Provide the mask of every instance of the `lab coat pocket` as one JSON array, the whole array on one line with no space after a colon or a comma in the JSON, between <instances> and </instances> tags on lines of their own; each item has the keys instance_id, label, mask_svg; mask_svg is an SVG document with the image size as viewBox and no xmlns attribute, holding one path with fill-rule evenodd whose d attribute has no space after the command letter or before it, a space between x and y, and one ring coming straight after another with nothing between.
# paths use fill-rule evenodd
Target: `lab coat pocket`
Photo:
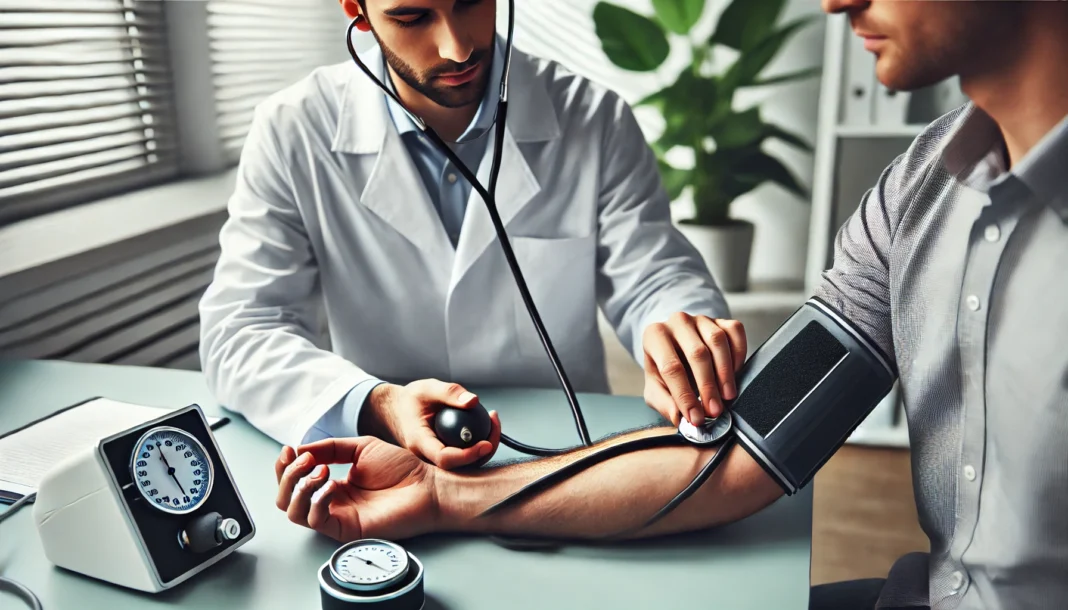
<instances>
[{"instance_id":1,"label":"lab coat pocket","mask_svg":"<svg viewBox=\"0 0 1068 610\"><path fill-rule=\"evenodd\" d=\"M596 311L596 234L580 237L550 238L514 236L510 240L531 296L552 343L562 360L579 355L592 336L597 334ZM546 359L547 355L528 311L517 288L513 298L519 351L524 357Z\"/></svg>"}]
</instances>

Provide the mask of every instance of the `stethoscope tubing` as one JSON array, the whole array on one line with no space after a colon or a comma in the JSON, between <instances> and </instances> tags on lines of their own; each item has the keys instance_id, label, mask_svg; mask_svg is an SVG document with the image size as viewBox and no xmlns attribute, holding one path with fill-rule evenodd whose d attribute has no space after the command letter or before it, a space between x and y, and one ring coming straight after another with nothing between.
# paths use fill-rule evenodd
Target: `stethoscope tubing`
<instances>
[{"instance_id":1,"label":"stethoscope tubing","mask_svg":"<svg viewBox=\"0 0 1068 610\"><path fill-rule=\"evenodd\" d=\"M501 165L508 104L508 80L510 73L514 20L514 0L510 1L504 75L501 82L495 128L495 136L488 191L471 171L452 151L434 130L405 106L401 100L378 79L359 58L352 44L352 31L359 19L354 19L348 27L346 39L349 52L357 66L405 111L417 126L451 161L484 201L518 289L568 399L582 444L587 447L593 445L573 389L534 303L497 210L495 192ZM479 516L484 517L506 508L536 492L546 489L595 464L628 452L658 447L693 445L680 433L646 437L606 447L545 475L484 510ZM704 484L722 462L736 438L733 430L721 442L716 452L691 482L660 510L641 525L607 537L602 540L616 539L650 526L672 511ZM502 434L501 443L519 452L534 456L551 457L571 452L574 448L552 449L531 446Z\"/></svg>"},{"instance_id":2,"label":"stethoscope tubing","mask_svg":"<svg viewBox=\"0 0 1068 610\"><path fill-rule=\"evenodd\" d=\"M507 111L508 77L510 70L514 24L514 0L510 0L505 65L499 96L498 113L495 119L495 137L490 177L490 190L486 190L474 174L453 152L433 129L406 107L401 100L376 77L359 58L352 43L352 32L360 18L353 19L347 30L346 41L350 55L360 69L404 110L418 127L451 161L484 201L521 297L533 322L540 340L549 357L570 405L581 442L585 447L593 444L571 383L545 328L528 288L498 212L494 195L499 174L503 149L502 143L506 125ZM551 456L565 453L571 449L548 449L531 446L502 435L502 443L518 451L537 456Z\"/></svg>"}]
</instances>

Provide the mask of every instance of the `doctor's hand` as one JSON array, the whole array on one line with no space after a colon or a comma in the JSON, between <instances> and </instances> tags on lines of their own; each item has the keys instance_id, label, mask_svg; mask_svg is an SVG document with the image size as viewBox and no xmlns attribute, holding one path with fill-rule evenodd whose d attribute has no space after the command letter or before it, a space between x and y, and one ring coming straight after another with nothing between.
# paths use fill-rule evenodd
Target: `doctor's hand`
<instances>
[{"instance_id":1,"label":"doctor's hand","mask_svg":"<svg viewBox=\"0 0 1068 610\"><path fill-rule=\"evenodd\" d=\"M371 537L399 540L431 532L438 522L438 513L434 490L435 469L408 451L373 437L365 436L353 438L332 438L296 448L284 447L275 465L278 490L276 505L291 521L342 542ZM327 464L351 464L345 479L330 479Z\"/></svg>"},{"instance_id":2,"label":"doctor's hand","mask_svg":"<svg viewBox=\"0 0 1068 610\"><path fill-rule=\"evenodd\" d=\"M695 426L702 424L705 417L718 417L724 409L723 401L735 399L736 393L735 374L745 362L747 346L743 325L735 320L715 319L704 316L693 316L681 312L672 315L667 322L651 324L643 333L645 382L644 397L648 404L676 426L685 418Z\"/></svg>"},{"instance_id":3,"label":"doctor's hand","mask_svg":"<svg viewBox=\"0 0 1068 610\"><path fill-rule=\"evenodd\" d=\"M488 461L495 452L499 444L501 428L498 416L495 411L490 411L491 431L489 438L465 449L445 446L438 438L433 428L435 416L443 405L465 409L478 404L478 398L458 384L445 382L434 379L422 379L403 386L388 384L381 384L373 389L369 396L367 408L370 425L366 428L375 436L394 441L417 456L443 469L450 470L470 465L480 465Z\"/></svg>"}]
</instances>

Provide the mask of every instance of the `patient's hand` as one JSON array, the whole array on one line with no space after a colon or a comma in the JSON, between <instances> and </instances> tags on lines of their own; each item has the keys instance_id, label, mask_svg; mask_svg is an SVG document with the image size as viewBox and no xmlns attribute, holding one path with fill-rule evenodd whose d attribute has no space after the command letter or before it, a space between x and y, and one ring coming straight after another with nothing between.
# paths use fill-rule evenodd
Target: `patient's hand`
<instances>
[{"instance_id":1,"label":"patient's hand","mask_svg":"<svg viewBox=\"0 0 1068 610\"><path fill-rule=\"evenodd\" d=\"M438 509L434 494L435 467L424 462L407 450L373 437L328 439L294 449L285 446L275 466L279 486L276 504L291 521L343 542L364 538L404 539L432 531L438 522ZM352 463L346 479L330 479L326 463Z\"/></svg>"}]
</instances>

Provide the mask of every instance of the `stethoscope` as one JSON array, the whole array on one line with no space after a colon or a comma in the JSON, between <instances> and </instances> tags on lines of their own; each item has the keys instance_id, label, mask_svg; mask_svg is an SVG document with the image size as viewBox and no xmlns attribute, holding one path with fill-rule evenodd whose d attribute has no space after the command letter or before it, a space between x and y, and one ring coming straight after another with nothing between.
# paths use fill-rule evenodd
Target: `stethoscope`
<instances>
[{"instance_id":1,"label":"stethoscope","mask_svg":"<svg viewBox=\"0 0 1068 610\"><path fill-rule=\"evenodd\" d=\"M574 391L532 299L497 210L494 194L499 174L508 107L508 83L510 73L514 26L514 0L509 0L508 30L503 73L500 85L497 112L494 119L495 135L488 191L479 181L472 171L467 167L426 122L409 110L394 92L384 85L360 59L352 44L352 31L362 17L354 18L348 27L346 39L348 49L354 61L373 82L402 108L419 130L436 145L458 169L484 201L508 263L524 303L570 404L580 439L584 447L593 445ZM546 449L525 444L502 434L501 443L515 450L528 455L546 457L567 453L572 449Z\"/></svg>"},{"instance_id":2,"label":"stethoscope","mask_svg":"<svg viewBox=\"0 0 1068 610\"><path fill-rule=\"evenodd\" d=\"M569 401L582 444L587 447L593 446L574 392L531 297L496 208L494 193L500 168L503 136L505 132L508 100L508 90L514 26L514 0L509 0L508 30L503 75L500 86L498 108L495 118L495 138L488 191L470 170L426 123L407 108L395 93L383 84L359 58L352 43L352 32L360 18L354 19L347 29L347 43L350 54L362 71L402 108L415 124L447 157L459 170L485 202L494 227L522 298ZM658 447L683 446L720 447L686 488L643 524L639 529L649 526L670 512L696 491L712 474L725 457L735 438L732 418L728 409L717 419L708 418L703 426L695 427L683 418L676 433L647 436L602 448L540 478L484 510L480 517L492 514L598 463L624 453ZM501 443L515 450L529 455L547 457L571 452L573 448L549 449L527 445L502 434ZM484 439L488 432L488 415L476 426ZM468 436L463 441L469 442L474 434L464 428ZM457 409L451 409L452 413L468 414ZM533 546L545 546L542 542L533 541ZM620 532L611 537L616 538L627 532ZM519 540L496 537L500 540Z\"/></svg>"},{"instance_id":3,"label":"stethoscope","mask_svg":"<svg viewBox=\"0 0 1068 610\"><path fill-rule=\"evenodd\" d=\"M423 608L423 565L399 544L381 540L357 540L342 546L318 571L323 610L344 609L356 604L362 607L376 606L401 610ZM488 189L484 188L473 173L426 123L407 108L399 98L376 77L359 58L352 44L352 32L360 18L353 19L348 28L346 39L350 55L363 72L402 108L419 130L445 154L484 201L520 294L570 404L579 436L584 447L592 445L576 396L534 304L498 213L494 195L501 164L502 143L505 132L514 22L514 0L509 0L508 34L497 111L494 119L495 137ZM729 410L718 418L706 420L705 425L696 428L683 418L676 433L651 435L616 444L610 444L538 479L484 510L479 516L486 516L505 509L524 499L600 462L625 453L658 447L689 446L719 447L703 468L687 486L654 515L639 526L604 537L602 541L609 542L648 527L672 511L701 487L724 459L736 436ZM453 446L467 446L489 435L490 420L483 406L476 409L444 408L436 417L435 430L442 441ZM553 548L562 544L560 540L498 536L489 536L498 545L516 550ZM572 449L551 449L529 446L501 433L500 443L527 455L546 457L567 453ZM369 576L360 576L349 572L371 561L368 554L391 559L387 569ZM373 585L363 581L372 577L376 580ZM452 420L443 427L441 422Z\"/></svg>"}]
</instances>

